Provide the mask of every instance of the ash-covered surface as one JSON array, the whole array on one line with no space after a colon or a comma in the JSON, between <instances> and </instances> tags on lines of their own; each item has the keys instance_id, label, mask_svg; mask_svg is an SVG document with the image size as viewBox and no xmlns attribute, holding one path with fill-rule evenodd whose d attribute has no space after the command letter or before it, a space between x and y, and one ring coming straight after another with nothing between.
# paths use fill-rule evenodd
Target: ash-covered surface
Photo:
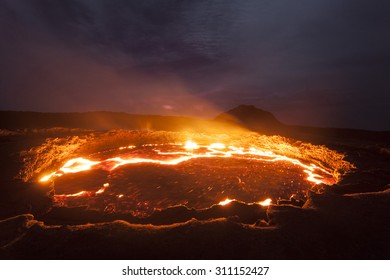
<instances>
[{"instance_id":1,"label":"ash-covered surface","mask_svg":"<svg viewBox=\"0 0 390 280\"><path fill-rule=\"evenodd\" d=\"M346 159L357 167L336 185L330 186L320 185L306 192L308 199L302 208L296 199L280 201L280 205L263 206L238 202L232 202L225 206L215 205L201 209L182 206L166 207L144 216L124 211L103 211L84 206L72 207L62 207L54 203L54 186L50 182L40 185L15 179L22 166L20 152L41 145L47 137L56 137L60 133L32 133L20 131L13 133L2 133L0 145L1 160L0 213L0 258L5 259L233 259L390 259L390 253L390 190L390 147L383 135L376 140L371 132L369 138L352 136L348 138L331 136L302 134L302 139L326 146L346 155ZM162 178L170 172L179 172L181 169L168 171L165 166L159 171L151 170L154 179L160 171ZM61 130L61 137L68 134L79 135L91 132ZM118 171L135 176L138 172L130 171L123 165ZM216 159L215 175L220 174L220 159ZM209 180L200 173L193 174L193 179ZM117 177L110 187L119 186L122 179ZM232 184L240 181L231 172ZM178 176L182 185L186 175ZM221 176L222 183L216 190L222 190L223 180ZM191 169L193 162L185 167ZM102 171L102 175L103 180L107 174ZM139 171L146 166L138 166ZM253 170L246 179L251 178Z\"/></svg>"}]
</instances>

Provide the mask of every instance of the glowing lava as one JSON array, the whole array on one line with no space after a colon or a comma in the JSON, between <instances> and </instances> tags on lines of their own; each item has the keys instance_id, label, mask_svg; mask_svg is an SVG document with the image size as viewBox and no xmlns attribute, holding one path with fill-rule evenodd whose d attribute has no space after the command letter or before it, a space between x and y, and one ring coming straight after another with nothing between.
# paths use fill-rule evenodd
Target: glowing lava
<instances>
[{"instance_id":1,"label":"glowing lava","mask_svg":"<svg viewBox=\"0 0 390 280\"><path fill-rule=\"evenodd\" d=\"M100 163L101 162L92 161L82 158L74 158L76 159L72 159L65 163L65 164L60 170L66 174L67 173L75 173L83 171L90 170L92 166Z\"/></svg>"},{"instance_id":2,"label":"glowing lava","mask_svg":"<svg viewBox=\"0 0 390 280\"><path fill-rule=\"evenodd\" d=\"M219 205L224 206L230 204L231 202L236 201L228 198L226 198L226 199L218 203Z\"/></svg>"},{"instance_id":3,"label":"glowing lava","mask_svg":"<svg viewBox=\"0 0 390 280\"><path fill-rule=\"evenodd\" d=\"M53 172L49 174L44 176L38 181L43 182L44 182L48 181L53 178L53 177L57 175L57 172Z\"/></svg>"},{"instance_id":4,"label":"glowing lava","mask_svg":"<svg viewBox=\"0 0 390 280\"><path fill-rule=\"evenodd\" d=\"M62 176L63 174L72 173L77 173L83 171L90 170L92 166L93 166L98 164L102 162L91 161L87 159L81 158L76 158L68 161L60 168L58 172L54 172L41 178L40 181L42 182L50 180L52 177L57 176Z\"/></svg>"},{"instance_id":5,"label":"glowing lava","mask_svg":"<svg viewBox=\"0 0 390 280\"><path fill-rule=\"evenodd\" d=\"M271 199L296 194L301 197L305 195L306 190L315 184L325 183L332 186L336 181L332 173L312 163L308 163L253 146L243 147L217 142L206 145L188 141L184 143L129 145L97 153L91 159L79 157L66 161L61 168L42 177L40 181L56 180L56 194L54 198L56 205L65 206L76 206L85 205L107 212L129 212L138 217L150 215L153 211L177 205L183 205L199 209L216 204L224 206L234 201L268 207L271 203Z\"/></svg>"},{"instance_id":6,"label":"glowing lava","mask_svg":"<svg viewBox=\"0 0 390 280\"><path fill-rule=\"evenodd\" d=\"M189 140L185 143L184 148L187 150L191 150L198 149L199 147L196 143L190 140Z\"/></svg>"},{"instance_id":7,"label":"glowing lava","mask_svg":"<svg viewBox=\"0 0 390 280\"><path fill-rule=\"evenodd\" d=\"M286 161L302 167L304 172L308 175L306 180L318 184L322 183L331 184L335 183L331 173L324 169L314 164L304 164L299 160L275 154L273 152L260 150L254 147L248 148L230 146L226 147L223 143L213 143L209 145L199 145L192 141L187 141L182 148L176 151L166 151L164 152L156 148L152 149L156 153L156 158L150 158L128 155L121 157L116 157L98 161L93 161L79 157L68 161L56 172L51 173L42 177L40 181L47 181L68 173L76 173L89 170L93 168L102 169L111 171L123 165L132 164L145 163L167 165L176 165L192 159L203 158L221 158L238 157L236 158L258 161L266 161L270 162L277 161ZM123 150L129 148L133 150L134 146L120 147L119 150ZM142 146L164 146L162 145L146 144ZM327 175L325 179L324 175Z\"/></svg>"},{"instance_id":8,"label":"glowing lava","mask_svg":"<svg viewBox=\"0 0 390 280\"><path fill-rule=\"evenodd\" d=\"M75 197L82 196L88 194L88 192L86 191L80 191L80 192L73 194L69 194L55 195L58 197Z\"/></svg>"},{"instance_id":9,"label":"glowing lava","mask_svg":"<svg viewBox=\"0 0 390 280\"><path fill-rule=\"evenodd\" d=\"M225 144L219 143L213 143L209 145L210 150L211 149L215 149L219 150L220 149L224 149L226 148Z\"/></svg>"},{"instance_id":10,"label":"glowing lava","mask_svg":"<svg viewBox=\"0 0 390 280\"><path fill-rule=\"evenodd\" d=\"M269 198L268 198L263 201L258 202L259 205L263 206L267 206L271 205L272 200Z\"/></svg>"},{"instance_id":11,"label":"glowing lava","mask_svg":"<svg viewBox=\"0 0 390 280\"><path fill-rule=\"evenodd\" d=\"M104 193L105 189L109 187L109 183L106 183L102 185L104 186L97 191L96 192L95 194L100 194Z\"/></svg>"}]
</instances>

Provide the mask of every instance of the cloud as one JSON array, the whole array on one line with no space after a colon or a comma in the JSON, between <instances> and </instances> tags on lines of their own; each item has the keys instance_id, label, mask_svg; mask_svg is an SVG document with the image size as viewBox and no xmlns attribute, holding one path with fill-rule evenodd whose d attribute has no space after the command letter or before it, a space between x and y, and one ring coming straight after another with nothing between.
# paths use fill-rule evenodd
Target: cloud
<instances>
[{"instance_id":1,"label":"cloud","mask_svg":"<svg viewBox=\"0 0 390 280\"><path fill-rule=\"evenodd\" d=\"M315 125L339 125L383 129L389 129L387 122L380 118L384 109L382 104L390 101L387 93L389 72L387 65L390 59L389 20L385 12L390 5L388 1L380 0L373 5L361 0L295 1L178 1L91 1L87 0L58 2L43 0L39 1L5 1L0 5L1 21L0 34L6 43L0 47L0 57L2 61L0 87L3 97L2 109L59 110L122 110L130 112L190 114L198 116L211 116L215 111L248 102L263 108L274 108L276 115L286 115L294 123L312 119ZM341 119L328 122L326 116L342 110L356 116L346 123ZM356 113L362 105L350 99L363 100L368 96L374 96L364 119ZM284 108L285 102L293 102L297 107ZM163 109L168 98L173 110ZM302 97L303 91L307 99L302 103L294 102ZM318 106L322 109L313 112L306 108ZM77 105L67 101L68 97L78 100ZM326 105L328 100L334 100L334 107ZM293 117L297 110L302 117ZM327 98L321 98L325 91Z\"/></svg>"}]
</instances>

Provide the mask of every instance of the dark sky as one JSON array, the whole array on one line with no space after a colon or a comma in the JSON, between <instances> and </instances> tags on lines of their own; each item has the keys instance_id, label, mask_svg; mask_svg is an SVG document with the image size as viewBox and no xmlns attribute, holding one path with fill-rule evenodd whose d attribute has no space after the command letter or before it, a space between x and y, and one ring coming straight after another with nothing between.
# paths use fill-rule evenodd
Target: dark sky
<instances>
[{"instance_id":1,"label":"dark sky","mask_svg":"<svg viewBox=\"0 0 390 280\"><path fill-rule=\"evenodd\" d=\"M251 104L274 113L282 122L293 124L390 130L390 0L236 0L163 0L159 1L95 0L60 1L46 0L0 0L0 110L65 111L85 111L100 110L209 117L240 104Z\"/></svg>"}]
</instances>

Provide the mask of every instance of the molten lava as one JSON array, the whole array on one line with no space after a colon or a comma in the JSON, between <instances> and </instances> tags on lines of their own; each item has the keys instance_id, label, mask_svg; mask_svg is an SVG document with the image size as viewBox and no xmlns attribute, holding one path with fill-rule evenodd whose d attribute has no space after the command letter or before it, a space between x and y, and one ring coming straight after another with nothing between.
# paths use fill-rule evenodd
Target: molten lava
<instances>
[{"instance_id":1,"label":"molten lava","mask_svg":"<svg viewBox=\"0 0 390 280\"><path fill-rule=\"evenodd\" d=\"M258 202L259 205L263 206L267 206L271 205L272 199L268 198L263 201Z\"/></svg>"},{"instance_id":2,"label":"molten lava","mask_svg":"<svg viewBox=\"0 0 390 280\"><path fill-rule=\"evenodd\" d=\"M169 144L168 147L177 147L177 150L164 151L156 148L153 149L155 158L135 156L131 154L109 158L98 161L93 161L82 158L76 158L68 161L58 170L42 177L40 181L47 181L65 174L82 172L94 168L112 171L119 167L124 165L144 163L167 165L176 165L193 159L204 158L228 158L233 157L255 161L273 162L274 161L286 161L298 166L302 167L307 175L307 180L316 184L324 183L330 185L335 183L331 173L324 169L314 164L305 164L298 160L290 158L286 156L277 155L270 151L263 151L254 147L248 148L230 146L226 147L223 143L213 143L209 145L199 145L192 141L187 141L184 145L176 144L175 145ZM129 146L127 147L120 147L119 150L132 149L136 146ZM154 147L155 145L151 144L144 144L143 147ZM156 145L162 148L165 145Z\"/></svg>"},{"instance_id":3,"label":"molten lava","mask_svg":"<svg viewBox=\"0 0 390 280\"><path fill-rule=\"evenodd\" d=\"M224 206L229 204L235 200L233 200L228 198L218 203L219 205Z\"/></svg>"},{"instance_id":4,"label":"molten lava","mask_svg":"<svg viewBox=\"0 0 390 280\"><path fill-rule=\"evenodd\" d=\"M190 140L189 140L185 143L184 148L187 150L191 150L198 149L199 147L196 143Z\"/></svg>"},{"instance_id":5,"label":"molten lava","mask_svg":"<svg viewBox=\"0 0 390 280\"><path fill-rule=\"evenodd\" d=\"M312 163L305 163L299 160L251 145L244 147L217 142L203 145L190 140L183 143L128 145L109 150L101 150L90 158L76 157L65 162L58 170L41 177L40 182L54 180L56 189L55 202L61 206L78 206L85 205L108 212L129 212L137 216L148 216L155 210L177 205L184 205L198 209L208 207L216 203L223 206L235 201L256 204L266 207L271 204L272 199L277 199L295 194L302 198L311 186L322 183L330 185L337 182L330 171Z\"/></svg>"}]
</instances>

